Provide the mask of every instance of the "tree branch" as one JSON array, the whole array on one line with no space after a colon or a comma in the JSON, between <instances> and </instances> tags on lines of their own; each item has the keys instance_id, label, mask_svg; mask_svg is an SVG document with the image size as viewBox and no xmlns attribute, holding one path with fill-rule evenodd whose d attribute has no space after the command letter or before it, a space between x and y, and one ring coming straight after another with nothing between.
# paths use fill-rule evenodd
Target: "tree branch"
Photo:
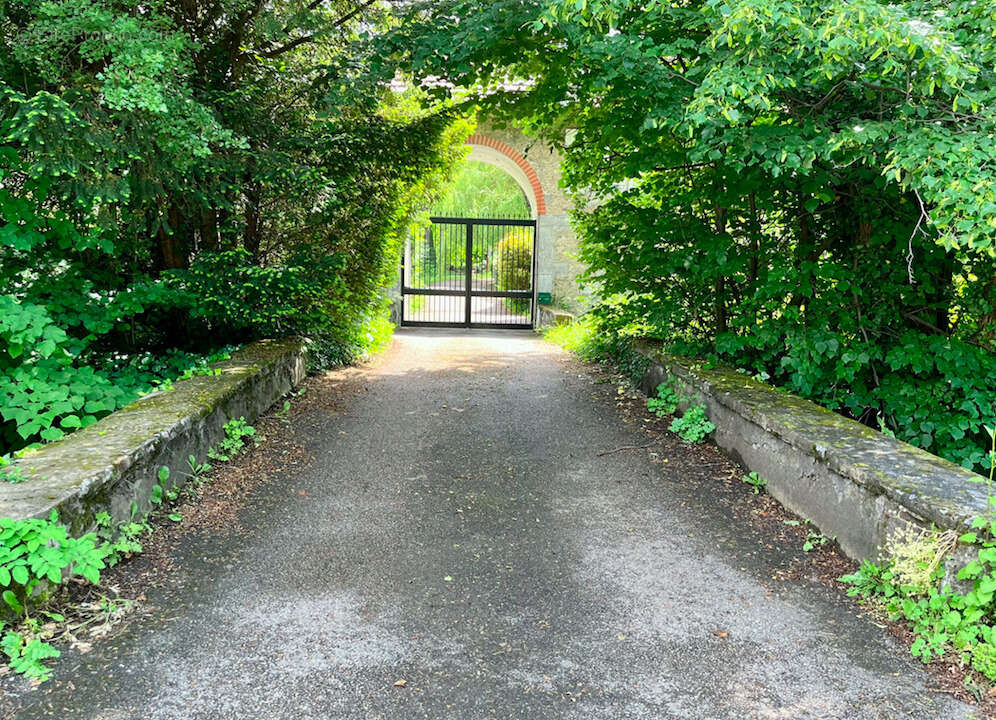
<instances>
[{"instance_id":1,"label":"tree branch","mask_svg":"<svg viewBox=\"0 0 996 720\"><path fill-rule=\"evenodd\" d=\"M304 36L301 36L270 51L261 53L261 56L266 58L271 59L290 51L303 44L313 41L316 36L314 35L308 35Z\"/></svg>"},{"instance_id":2,"label":"tree branch","mask_svg":"<svg viewBox=\"0 0 996 720\"><path fill-rule=\"evenodd\" d=\"M317 34L312 34L299 37L271 50L261 53L262 57L271 59L287 52L301 45L316 40ZM364 0L352 10L335 21L329 28L338 28L353 19L380 0ZM318 8L325 0L313 0L305 9L310 12ZM281 31L285 34L289 34L292 28L288 23ZM396 0L387 0L391 2Z\"/></svg>"}]
</instances>

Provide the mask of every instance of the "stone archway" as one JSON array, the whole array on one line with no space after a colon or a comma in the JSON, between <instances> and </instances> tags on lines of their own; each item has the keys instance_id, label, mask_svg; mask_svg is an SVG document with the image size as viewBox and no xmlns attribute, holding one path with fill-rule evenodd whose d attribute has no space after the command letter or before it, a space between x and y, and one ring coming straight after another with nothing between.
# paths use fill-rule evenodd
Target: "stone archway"
<instances>
[{"instance_id":1,"label":"stone archway","mask_svg":"<svg viewBox=\"0 0 996 720\"><path fill-rule=\"evenodd\" d=\"M541 298L552 297L554 303L573 309L579 309L577 277L583 267L577 259L577 239L570 225L569 216L572 204L560 188L560 173L561 157L553 147L511 128L500 129L486 122L481 122L476 133L466 141L471 148L470 159L496 166L508 173L523 190L537 224L537 255L536 288Z\"/></svg>"},{"instance_id":2,"label":"stone archway","mask_svg":"<svg viewBox=\"0 0 996 720\"><path fill-rule=\"evenodd\" d=\"M529 204L534 218L547 215L547 209L545 193L536 171L522 155L510 145L493 137L482 134L476 134L467 139L467 144L471 146L471 152L467 159L474 161L482 162L502 169L515 180L522 190Z\"/></svg>"}]
</instances>

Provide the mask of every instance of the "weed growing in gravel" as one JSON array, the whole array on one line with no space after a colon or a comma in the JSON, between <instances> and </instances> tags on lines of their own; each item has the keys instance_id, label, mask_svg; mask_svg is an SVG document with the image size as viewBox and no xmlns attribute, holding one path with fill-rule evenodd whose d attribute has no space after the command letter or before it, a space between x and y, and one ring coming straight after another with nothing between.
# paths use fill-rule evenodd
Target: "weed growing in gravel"
<instances>
[{"instance_id":1,"label":"weed growing in gravel","mask_svg":"<svg viewBox=\"0 0 996 720\"><path fill-rule=\"evenodd\" d=\"M0 596L5 605L22 620L23 631L8 630L0 621L0 647L7 656L11 669L34 679L44 680L51 674L42 661L60 655L56 649L44 641L35 620L28 615L27 603L38 584L47 581L55 585L78 576L96 585L111 550L99 542L97 535L91 533L78 538L70 537L67 529L59 523L57 511L53 510L48 519L31 518L23 520L0 518L0 584L4 589Z\"/></svg>"},{"instance_id":2,"label":"weed growing in gravel","mask_svg":"<svg viewBox=\"0 0 996 720\"><path fill-rule=\"evenodd\" d=\"M124 558L142 552L143 548L140 538L151 530L151 526L146 521L121 523L115 527L111 516L106 511L96 514L96 535L104 542L104 546L110 550L106 561L109 566L114 566Z\"/></svg>"},{"instance_id":3,"label":"weed growing in gravel","mask_svg":"<svg viewBox=\"0 0 996 720\"><path fill-rule=\"evenodd\" d=\"M827 544L831 539L816 530L810 529L807 532L807 537L802 547L803 552L810 552L821 548Z\"/></svg>"},{"instance_id":4,"label":"weed growing in gravel","mask_svg":"<svg viewBox=\"0 0 996 720\"><path fill-rule=\"evenodd\" d=\"M958 537L957 541L975 549L975 558L955 573L958 579L972 585L965 595L942 582L948 576L945 558L955 544L948 535L933 532L903 533L891 539L887 546L892 555L884 564L864 563L856 573L844 576L840 580L850 586L847 594L860 597L885 609L894 620L905 619L916 636L910 652L925 663L952 653L961 665L967 665L990 681L996 681L996 500L991 492L996 466L996 434L988 427L992 441L989 476L978 481L987 483L988 514L974 519L972 525L973 530ZM971 688L968 677L965 686Z\"/></svg>"},{"instance_id":5,"label":"weed growing in gravel","mask_svg":"<svg viewBox=\"0 0 996 720\"><path fill-rule=\"evenodd\" d=\"M164 500L175 500L178 495L178 491L174 489L167 490L167 484L172 473L168 467L163 466L158 469L157 478L158 482L152 489L149 501L153 506L158 506L162 504Z\"/></svg>"},{"instance_id":6,"label":"weed growing in gravel","mask_svg":"<svg viewBox=\"0 0 996 720\"><path fill-rule=\"evenodd\" d=\"M755 495L760 494L766 486L766 481L756 472L750 472L741 479L742 482L749 485Z\"/></svg>"},{"instance_id":7,"label":"weed growing in gravel","mask_svg":"<svg viewBox=\"0 0 996 720\"><path fill-rule=\"evenodd\" d=\"M42 682L48 679L53 671L43 663L47 659L60 657L61 652L29 629L23 632L19 632L12 630L5 630L5 624L0 620L0 649L7 655L9 667L15 672L37 681ZM37 623L33 623L34 629L37 630Z\"/></svg>"},{"instance_id":8,"label":"weed growing in gravel","mask_svg":"<svg viewBox=\"0 0 996 720\"><path fill-rule=\"evenodd\" d=\"M274 416L284 424L290 424L289 411L291 407L291 403L288 401L284 401L280 410L275 412Z\"/></svg>"},{"instance_id":9,"label":"weed growing in gravel","mask_svg":"<svg viewBox=\"0 0 996 720\"><path fill-rule=\"evenodd\" d=\"M703 441L716 427L707 417L705 405L697 404L690 407L681 418L676 418L669 427L670 431L675 433L686 442L695 444Z\"/></svg>"},{"instance_id":10,"label":"weed growing in gravel","mask_svg":"<svg viewBox=\"0 0 996 720\"><path fill-rule=\"evenodd\" d=\"M830 538L824 535L819 531L809 527L811 521L807 519L802 521L796 520L782 520L783 524L795 527L806 526L807 535L802 548L803 552L809 552L821 548L835 538Z\"/></svg>"},{"instance_id":11,"label":"weed growing in gravel","mask_svg":"<svg viewBox=\"0 0 996 720\"><path fill-rule=\"evenodd\" d=\"M214 461L228 462L245 448L246 438L252 438L258 446L259 441L256 437L256 430L246 422L244 417L237 419L230 420L224 427L226 437L216 447L209 450L208 457Z\"/></svg>"},{"instance_id":12,"label":"weed growing in gravel","mask_svg":"<svg viewBox=\"0 0 996 720\"><path fill-rule=\"evenodd\" d=\"M152 531L148 515L137 521L138 507L137 503L133 503L131 513L132 520L114 525L112 518L107 512L98 513L95 518L97 537L102 540L109 551L107 562L109 566L115 565L123 559L142 552L143 548L141 538ZM166 487L172 474L168 467L164 466L157 471L157 482L150 493L149 502L154 508L177 501L181 494L181 489ZM193 491L201 487L208 479L207 475L212 467L207 463L198 463L195 456L189 455L187 461L189 472L180 473L187 478L187 489ZM174 522L181 522L183 518L178 512L165 515Z\"/></svg>"},{"instance_id":13,"label":"weed growing in gravel","mask_svg":"<svg viewBox=\"0 0 996 720\"><path fill-rule=\"evenodd\" d=\"M657 386L657 396L652 398L648 398L647 405L648 410L659 417L663 417L674 414L677 410L680 403L687 399L680 396L668 382L663 382Z\"/></svg>"},{"instance_id":14,"label":"weed growing in gravel","mask_svg":"<svg viewBox=\"0 0 996 720\"><path fill-rule=\"evenodd\" d=\"M208 463L199 463L194 455L189 455L187 461L189 472L185 473L189 483L195 488L199 488L210 479L208 476L213 467Z\"/></svg>"}]
</instances>

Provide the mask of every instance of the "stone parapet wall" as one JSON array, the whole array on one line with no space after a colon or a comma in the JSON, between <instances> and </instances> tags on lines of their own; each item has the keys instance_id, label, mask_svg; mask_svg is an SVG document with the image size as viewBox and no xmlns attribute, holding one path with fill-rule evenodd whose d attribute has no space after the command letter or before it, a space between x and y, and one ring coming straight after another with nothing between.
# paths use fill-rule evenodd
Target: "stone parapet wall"
<instances>
[{"instance_id":1,"label":"stone parapet wall","mask_svg":"<svg viewBox=\"0 0 996 720\"><path fill-rule=\"evenodd\" d=\"M972 519L987 512L986 486L972 481L980 478L968 470L793 395L764 384L726 367L707 368L699 362L666 354L649 342L640 342L636 349L652 362L640 385L648 395L655 395L658 384L670 379L679 393L705 404L710 418L717 428L712 437L717 444L765 480L768 492L796 514L809 519L826 535L835 537L846 554L855 559L879 559L889 536L909 523L927 529L966 531Z\"/></svg>"},{"instance_id":2,"label":"stone parapet wall","mask_svg":"<svg viewBox=\"0 0 996 720\"><path fill-rule=\"evenodd\" d=\"M0 485L0 517L19 519L48 516L54 508L76 536L92 529L97 512L108 512L117 523L131 519L133 512L144 513L149 507L149 498L161 467L170 467L170 485L182 485L189 455L203 462L209 449L225 437L224 423L243 416L250 423L304 379L306 372L305 344L302 340L260 341L234 353L231 359L212 365L219 373L177 381L172 390L152 394L57 442L25 455L19 463L27 476L25 483Z\"/></svg>"}]
</instances>

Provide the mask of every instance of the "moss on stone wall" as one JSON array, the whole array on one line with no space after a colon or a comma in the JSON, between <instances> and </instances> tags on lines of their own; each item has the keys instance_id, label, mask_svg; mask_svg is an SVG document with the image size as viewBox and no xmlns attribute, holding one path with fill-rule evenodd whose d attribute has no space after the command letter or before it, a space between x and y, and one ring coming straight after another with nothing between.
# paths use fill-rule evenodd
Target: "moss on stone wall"
<instances>
[{"instance_id":1,"label":"moss on stone wall","mask_svg":"<svg viewBox=\"0 0 996 720\"><path fill-rule=\"evenodd\" d=\"M250 422L305 376L305 345L300 339L255 342L212 367L219 373L194 377L176 382L173 389L147 396L92 425L24 456L21 463L29 477L25 483L0 486L0 518L47 517L54 507L74 533L84 533L92 524L94 515L102 510L121 516L120 508L128 508L132 502L145 507L157 470L162 464L180 469L190 453L202 460L208 448L203 445L221 439L228 408L245 408L244 414Z\"/></svg>"}]
</instances>

